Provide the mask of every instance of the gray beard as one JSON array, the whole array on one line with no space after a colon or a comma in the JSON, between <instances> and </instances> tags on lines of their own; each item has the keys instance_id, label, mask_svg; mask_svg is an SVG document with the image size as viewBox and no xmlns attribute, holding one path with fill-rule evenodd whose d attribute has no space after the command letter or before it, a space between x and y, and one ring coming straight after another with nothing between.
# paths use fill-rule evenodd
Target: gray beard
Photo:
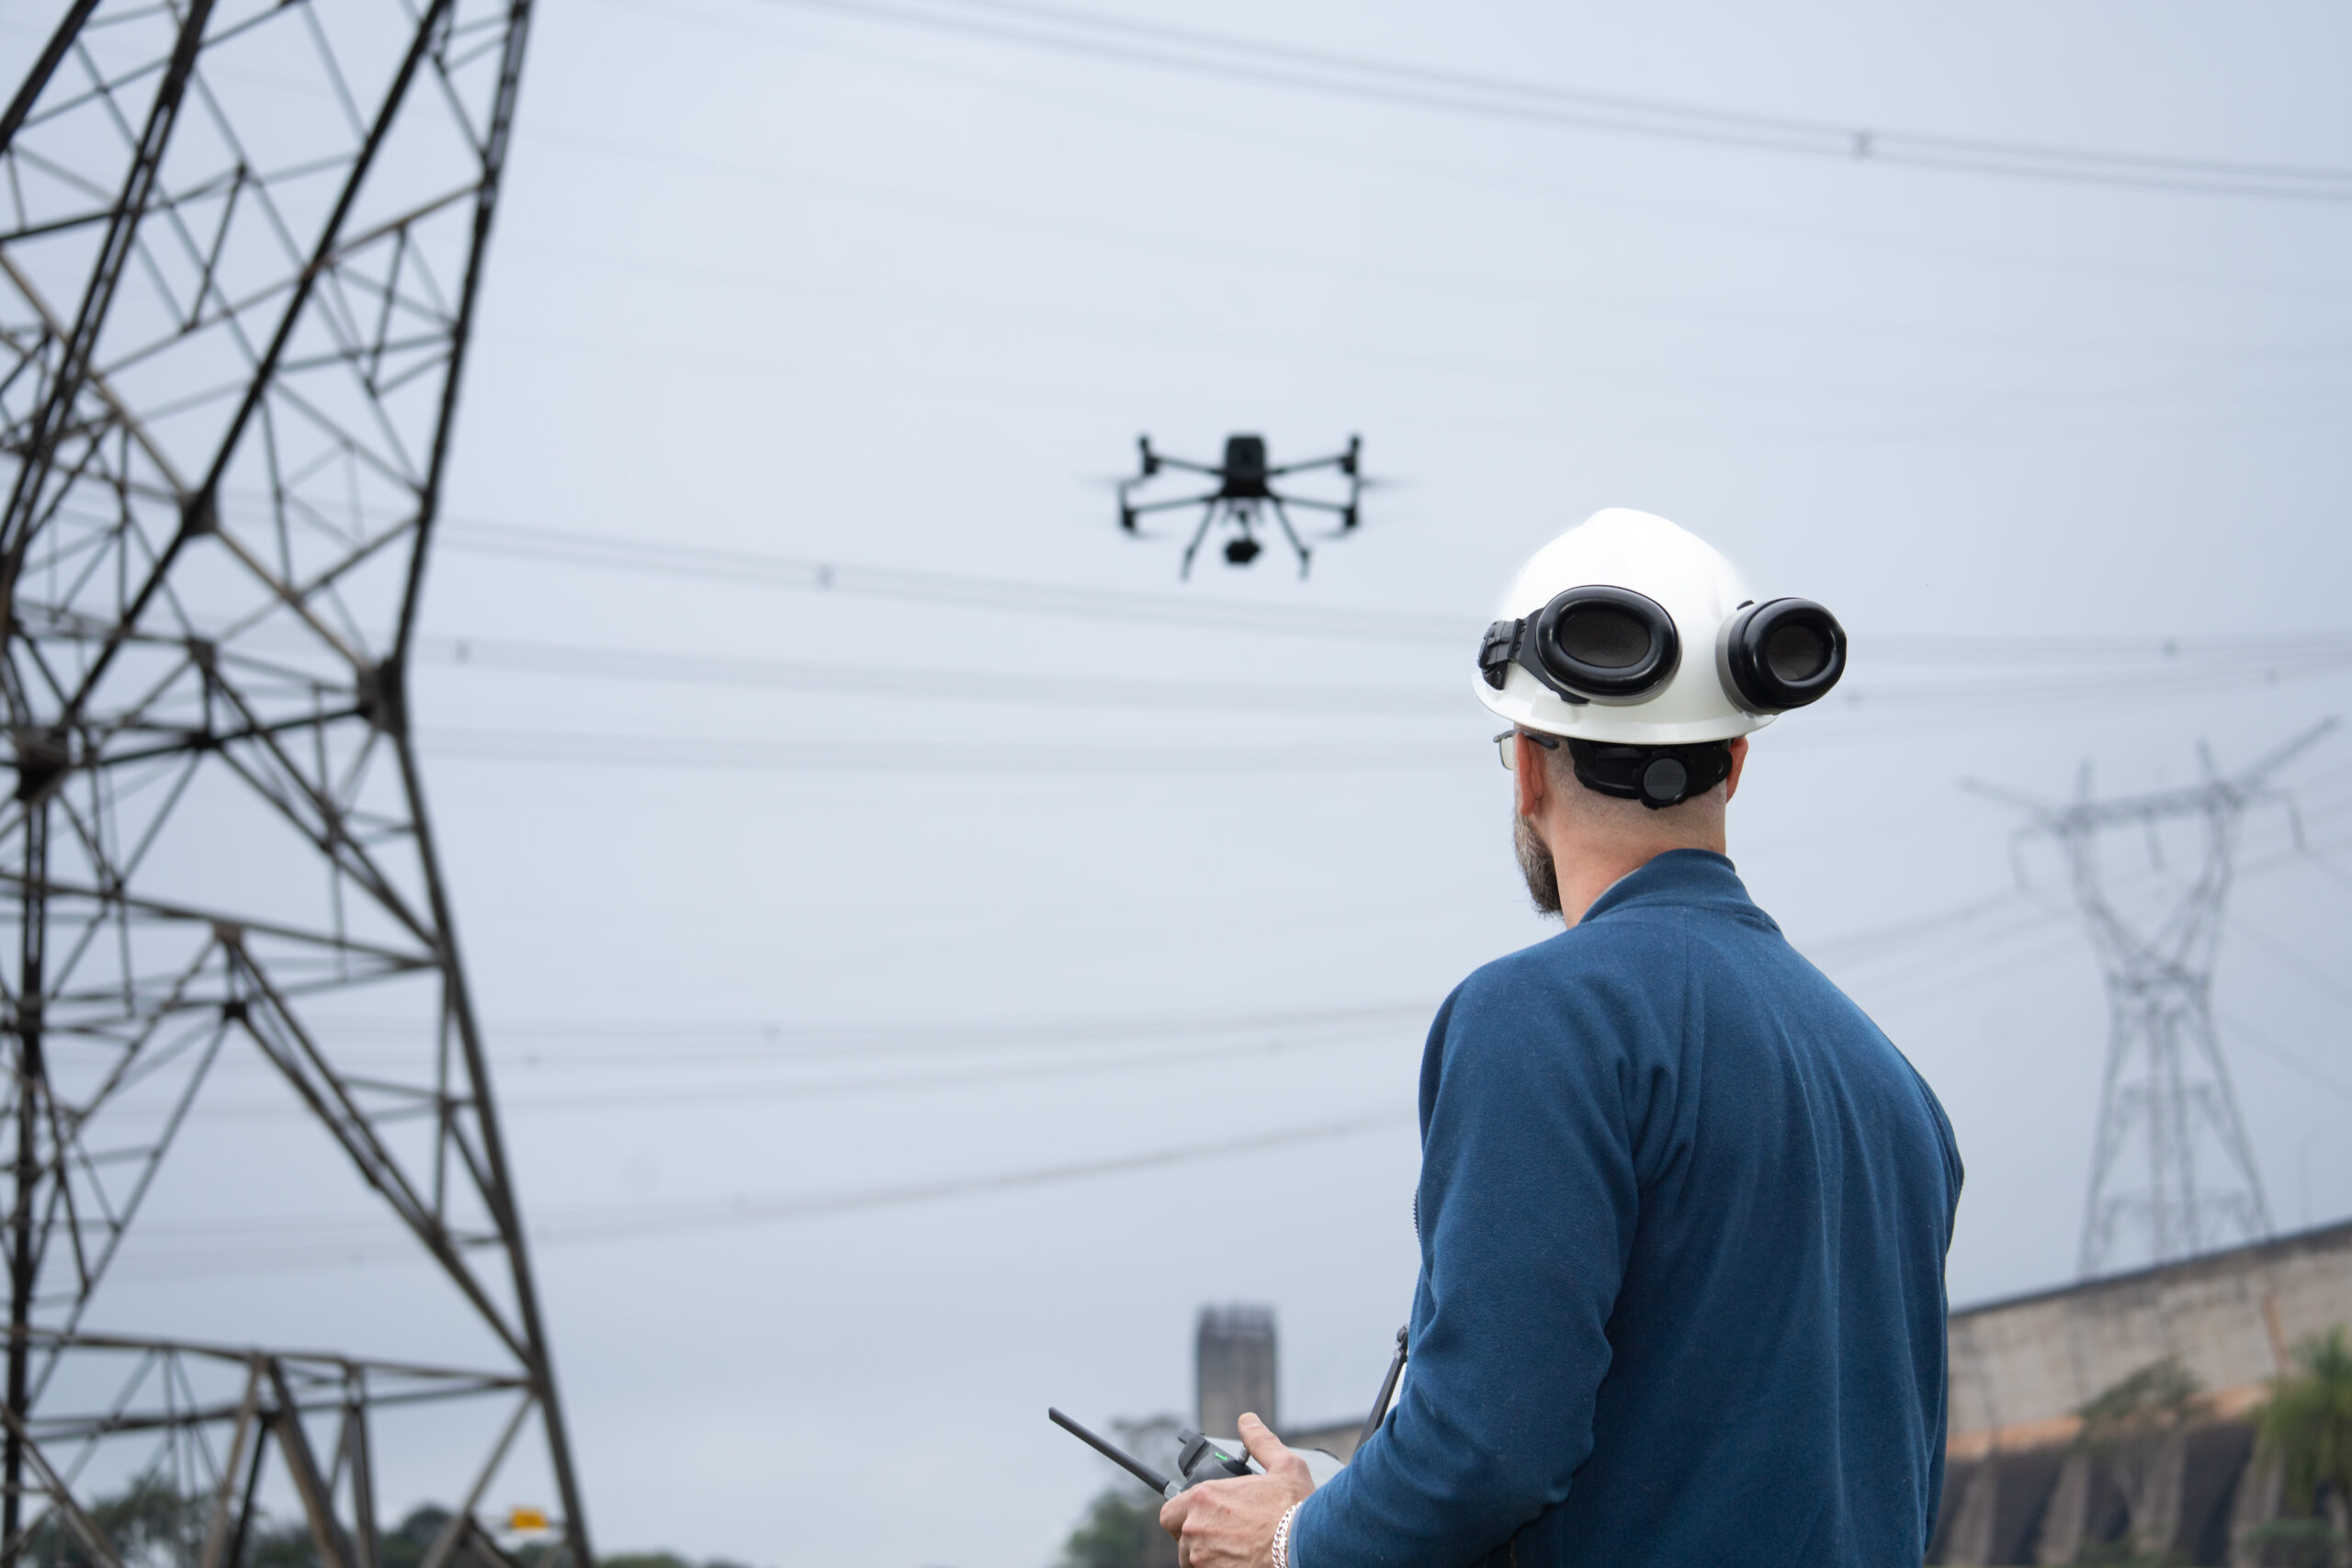
<instances>
[{"instance_id":1,"label":"gray beard","mask_svg":"<svg viewBox=\"0 0 2352 1568\"><path fill-rule=\"evenodd\" d=\"M1559 915L1563 911L1555 861L1526 816L1514 814L1513 846L1532 901L1539 915Z\"/></svg>"}]
</instances>

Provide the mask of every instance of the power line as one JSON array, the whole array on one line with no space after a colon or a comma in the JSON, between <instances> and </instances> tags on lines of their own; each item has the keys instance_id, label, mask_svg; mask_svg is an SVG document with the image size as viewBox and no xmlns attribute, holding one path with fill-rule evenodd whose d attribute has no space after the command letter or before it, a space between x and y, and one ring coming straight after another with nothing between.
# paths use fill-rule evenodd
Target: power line
<instances>
[{"instance_id":1,"label":"power line","mask_svg":"<svg viewBox=\"0 0 2352 1568\"><path fill-rule=\"evenodd\" d=\"M2059 398L2038 388L1969 388L1948 385L1810 385L1781 377L1747 377L1429 353L1363 341L1329 341L1162 327L986 302L921 297L902 290L783 279L771 275L567 246L510 246L573 266L589 266L788 298L854 302L924 317L1161 345L1338 359L1555 385L1585 372L1611 385L1790 391L1822 400L1997 400L2012 407L2034 401L2105 407L2170 403L2179 395L2135 389ZM2071 340L2030 333L1999 333L1902 326L1813 315L1628 300L1604 292L1522 288L1373 267L1322 267L1329 273L1456 288L1491 298L1498 294L1591 303L1703 321L1732 321L1781 332L1836 332L1880 342L1897 338L2155 358L2311 361L2341 357L2347 344L2303 342L2290 345L2152 344L2143 340ZM1146 243L1136 231L1073 224L1078 229ZM1226 247L1194 241L1194 249L1221 253ZM508 333L505 341L543 343ZM1263 262L1261 251L1241 253Z\"/></svg>"},{"instance_id":2,"label":"power line","mask_svg":"<svg viewBox=\"0 0 2352 1568\"><path fill-rule=\"evenodd\" d=\"M1492 748L1460 742L1385 742L1159 745L1058 742L780 740L445 728L422 730L418 739L428 754L441 760L487 760L731 771L749 770L815 773L894 773L950 769L959 777L1014 774L1119 775L1177 778L1211 774L1312 772L1375 773L1493 767Z\"/></svg>"},{"instance_id":3,"label":"power line","mask_svg":"<svg viewBox=\"0 0 2352 1568\"><path fill-rule=\"evenodd\" d=\"M2285 943L2238 916L2230 922L2231 933L2252 939L2255 944L2306 982L2340 1002L2352 1002L2352 987L2338 976L2306 959Z\"/></svg>"},{"instance_id":4,"label":"power line","mask_svg":"<svg viewBox=\"0 0 2352 1568\"><path fill-rule=\"evenodd\" d=\"M1544 181L1532 181L1463 165L1400 157L1385 151L1253 127L1244 131L1222 120L1146 107L1128 97L1114 101L920 59L858 49L833 38L802 34L788 39L795 51L820 51L899 71L1102 114L1235 140L1250 147L1277 145L1362 165L1425 175L1457 186L1465 181L1550 200L1566 199L1743 230L1945 260L2198 288L2222 288L2262 293L2340 297L2343 286L2109 263L1923 240ZM1068 232L1110 234L1159 247L1175 243L1217 249L1196 235L1148 232L875 187L870 185L717 160L703 154L612 140L534 120L527 134L590 148L602 156L635 158L729 176L830 189L862 199L892 201ZM1234 245L1230 252L1335 273L1390 276L1496 293L1541 294L1531 288L1303 260L1290 254L1273 257ZM778 43L780 36L762 28L652 0L605 0L606 4L655 14L695 26ZM1619 308L1695 310L1682 303L1618 299ZM2071 346L2127 348L2144 354L2148 346L2118 341ZM1843 330L1835 318L1811 318L1814 326ZM1706 312L1733 319L1762 314L1727 310ZM1895 336L1913 330L1892 325Z\"/></svg>"},{"instance_id":5,"label":"power line","mask_svg":"<svg viewBox=\"0 0 2352 1568\"><path fill-rule=\"evenodd\" d=\"M1082 235L1163 253L1170 247L1325 276L1493 298L1502 297L1809 334L1834 333L1883 343L1892 339L2039 349L2143 360L2184 357L2210 360L2312 360L2341 356L2347 344L2329 342L2222 343L2153 342L2144 337L2086 338L2031 332L2001 332L1698 303L1587 288L1573 288L1327 258L1219 242L1190 231L1148 229L881 189L872 185L741 164L582 132L540 127L536 134L549 144L745 180L817 189L860 199L1061 235ZM552 260L774 294L875 302L915 313L1178 343L1198 343L1193 333L1139 333L1133 324L961 301L921 299L899 292L787 281L770 274L695 265L583 247L514 243L506 249ZM1313 345L1317 354L1363 352L1356 345ZM1724 385L1721 378L1674 378L1675 382ZM1262 338L1226 340L1257 347ZM2207 285L2230 281L2199 276Z\"/></svg>"},{"instance_id":6,"label":"power line","mask_svg":"<svg viewBox=\"0 0 2352 1568\"><path fill-rule=\"evenodd\" d=\"M2261 1054L2294 1069L2312 1081L2347 1100L2352 1100L2352 1083L2332 1074L2282 1045L2235 1015L2222 1010L2220 1015L2231 1037L2251 1046Z\"/></svg>"},{"instance_id":7,"label":"power line","mask_svg":"<svg viewBox=\"0 0 2352 1568\"><path fill-rule=\"evenodd\" d=\"M1891 925L1812 941L1792 941L1801 953L1825 967L1835 967L1853 984L1881 992L1881 1000L1898 1002L1946 987L1951 977L1938 973L1953 959L1968 960L2072 920L2075 911L2055 906L2030 908L2001 924L1982 924L1987 918L2015 905L2018 892L1982 898ZM2283 850L2252 861L2238 873L2239 880L2252 880L2300 863L2330 872L2323 852L2335 844L2313 844ZM2352 799L2336 799L2304 813L2307 822L2326 821L2352 808ZM1890 961L1899 967L1858 977L1853 972ZM2057 949L2044 948L2004 964L2033 962ZM2156 874L2117 878L2119 886L2149 881ZM1969 971L1963 977L1974 979L2003 971ZM1954 933L1967 940L1956 945L1946 940ZM1889 985L1896 989L1893 998L1882 994ZM1929 952L1918 951L1926 942L1938 944Z\"/></svg>"},{"instance_id":8,"label":"power line","mask_svg":"<svg viewBox=\"0 0 2352 1568\"><path fill-rule=\"evenodd\" d=\"M1238 1158L1307 1144L1338 1140L1412 1122L1413 1112L1390 1111L1182 1145L977 1175L840 1190L576 1209L559 1213L532 1226L531 1238L538 1246L574 1246L755 1227L982 1195L1069 1185L1212 1160ZM330 1267L380 1258L417 1257L414 1239L379 1225L356 1226L338 1216L306 1219L185 1222L175 1230L198 1243L183 1253L151 1247L126 1258L116 1267L130 1274L178 1278L202 1273Z\"/></svg>"},{"instance_id":9,"label":"power line","mask_svg":"<svg viewBox=\"0 0 2352 1568\"><path fill-rule=\"evenodd\" d=\"M1867 162L2033 181L2176 193L2324 203L2352 201L2352 169L2261 162L2174 157L1891 130L1624 96L1291 47L1234 35L1137 23L1004 0L957 0L958 8L1014 18L1011 22L872 0L763 0L769 4L1215 78L1475 117L1820 159Z\"/></svg>"},{"instance_id":10,"label":"power line","mask_svg":"<svg viewBox=\"0 0 2352 1568\"><path fill-rule=\"evenodd\" d=\"M501 1114L588 1111L656 1105L699 1105L823 1100L866 1095L901 1095L959 1091L976 1085L1136 1073L1205 1062L1260 1058L1366 1043L1366 1034L1272 1039L1239 1044L1177 1048L946 1070L926 1066L917 1072L804 1080L743 1079L690 1084L676 1082L501 1092ZM308 1113L299 1102L287 1099L207 1103L207 1118L277 1118ZM438 1107L419 1101L414 1115L437 1115Z\"/></svg>"},{"instance_id":11,"label":"power line","mask_svg":"<svg viewBox=\"0 0 2352 1568\"><path fill-rule=\"evenodd\" d=\"M597 569L945 605L1136 624L1170 625L1294 636L1320 636L1469 647L1481 624L1476 617L1255 604L830 562L760 552L697 547L476 519L455 519L444 525L443 547L477 555L557 561Z\"/></svg>"},{"instance_id":12,"label":"power line","mask_svg":"<svg viewBox=\"0 0 2352 1568\"><path fill-rule=\"evenodd\" d=\"M1845 400L1875 415L1894 391L1965 399L1971 407L1930 416L1879 417L1875 423L1828 423L1816 419L1761 424L1744 419L1710 424L1666 424L1650 418L1614 427L1648 434L1678 434L1734 439L1814 440L1863 444L1934 441L1996 427L1997 418L2038 403L2077 412L2113 409L2142 414L2177 412L2195 417L2198 431L2248 427L2276 432L2284 415L2273 412L2234 426L2221 423L2211 402L2245 403L2251 395L2199 383L2152 393L2109 389L2067 398L2021 389L1802 388L1778 377L1755 379L1756 388ZM819 381L834 389L852 384L979 400L1000 407L1010 401L1099 413L1101 400L1068 387L1013 383L999 374L956 377L871 368L867 364L814 364L794 356L502 329L490 335L499 343L545 353L603 360L616 359L772 378L782 376ZM1483 431L1528 430L1556 433L1558 417L1474 412L1414 416L1422 429ZM2352 388L2281 388L2268 401L2292 401L2302 418L2330 418L2329 407L2352 397ZM1621 374L1620 379L1738 386L1735 378L1634 371ZM1207 409L1215 400L1189 393L1173 395L1176 401ZM1589 434L1599 429L1581 412L1576 416ZM2016 424L2014 433L2026 435L2041 427Z\"/></svg>"},{"instance_id":13,"label":"power line","mask_svg":"<svg viewBox=\"0 0 2352 1568\"><path fill-rule=\"evenodd\" d=\"M856 663L798 661L445 635L420 640L416 652L430 662L464 670L709 687L1038 705L1326 714L1351 716L1382 714L1462 717L1473 712L1466 689L1175 682L1156 679L901 668ZM2212 660L2165 660L2156 671L2131 668L2052 681L2047 674L1995 682L1951 679L1907 683L1860 683L1842 694L1838 706L1932 706L1941 716L1958 705L2010 708L2136 699L2172 701L2188 694L2277 682L2352 667L2352 639L2262 659L2222 651Z\"/></svg>"},{"instance_id":14,"label":"power line","mask_svg":"<svg viewBox=\"0 0 2352 1568\"><path fill-rule=\"evenodd\" d=\"M619 1043L626 1054L655 1053L665 1063L718 1051L755 1053L764 1059L802 1060L812 1056L899 1051L966 1051L987 1047L1142 1042L1275 1030L1298 1031L1383 1026L1406 1019L1428 1020L1438 1003L1432 997L1329 1007L1176 1013L1047 1014L945 1018L736 1019L492 1018L482 1021L483 1032L495 1039L560 1039L572 1045L595 1040ZM364 1017L320 1021L337 1036L405 1033L398 1022Z\"/></svg>"},{"instance_id":15,"label":"power line","mask_svg":"<svg viewBox=\"0 0 2352 1568\"><path fill-rule=\"evenodd\" d=\"M435 664L464 670L716 687L1059 706L1327 714L1342 716L1402 715L1464 716L1474 705L1465 687L1453 689L1190 682L1063 674L1041 675L726 657L460 637L422 638L416 652Z\"/></svg>"},{"instance_id":16,"label":"power line","mask_svg":"<svg viewBox=\"0 0 2352 1568\"><path fill-rule=\"evenodd\" d=\"M474 517L452 517L441 525L441 547L478 556L556 562L580 568L753 587L842 594L1023 614L1289 636L1332 637L1458 648L1472 646L1485 616L1257 604L871 566ZM2352 634L2333 632L2180 637L2154 634L2052 636L1882 632L1857 638L1862 655L1878 663L1969 668L2124 665L2116 677L2145 683L2147 667L2187 671L2228 666L2249 679L2267 679L2270 667L2293 672L2352 664ZM1982 689L2026 698L2052 688L2046 680L2019 681L2008 687ZM1939 700L1966 688L1922 684L1895 694ZM550 656L543 644L529 658Z\"/></svg>"}]
</instances>

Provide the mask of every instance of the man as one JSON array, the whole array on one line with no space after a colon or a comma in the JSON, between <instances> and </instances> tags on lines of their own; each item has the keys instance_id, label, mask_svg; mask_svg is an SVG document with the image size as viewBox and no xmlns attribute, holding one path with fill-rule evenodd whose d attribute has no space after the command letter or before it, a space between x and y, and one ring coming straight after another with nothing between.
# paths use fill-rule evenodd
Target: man
<instances>
[{"instance_id":1,"label":"man","mask_svg":"<svg viewBox=\"0 0 2352 1568\"><path fill-rule=\"evenodd\" d=\"M1262 1423L1245 1416L1240 1435L1266 1473L1193 1488L1161 1512L1188 1568L1442 1568L1476 1563L1896 1568L1923 1561L1941 1487L1945 1382L1944 1261L1962 1173L1947 1121L1929 1089L1861 1012L1786 942L1725 859L1724 809L1739 784L1752 729L1826 693L1843 671L1845 635L1826 611L1799 599L1753 603L1715 551L1663 519L1612 509L1555 540L1525 567L1481 649L1479 697L1513 726L1498 741L1516 779L1515 838L1532 897L1569 929L1477 971L1442 1006L1428 1040L1419 1094L1424 1160L1415 1207L1422 1257L1403 1390L1379 1430L1321 1491Z\"/></svg>"}]
</instances>

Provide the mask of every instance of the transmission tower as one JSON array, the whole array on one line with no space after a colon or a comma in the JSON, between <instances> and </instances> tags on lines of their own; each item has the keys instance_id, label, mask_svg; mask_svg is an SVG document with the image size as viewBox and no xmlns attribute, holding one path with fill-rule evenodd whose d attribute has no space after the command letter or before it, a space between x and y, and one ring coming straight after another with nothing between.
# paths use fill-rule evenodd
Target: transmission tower
<instances>
[{"instance_id":1,"label":"transmission tower","mask_svg":"<svg viewBox=\"0 0 2352 1568\"><path fill-rule=\"evenodd\" d=\"M184 1559L201 1568L241 1568L268 1496L293 1497L323 1568L378 1568L381 1416L425 1400L487 1436L427 1443L450 1512L422 1568L507 1561L479 1513L494 1480L526 1462L556 1490L550 1532L571 1568L593 1565L508 1163L410 740L404 673L528 28L529 0L63 0L9 41L23 72L0 123L0 604L10 795L0 816L7 932L0 975L11 1064L0 1149L14 1183L5 1227L9 1298L0 1568L73 1554L118 1568L125 1551L93 1517L86 1488L129 1475L168 1483L203 1513ZM413 1237L487 1364L460 1368L332 1350L348 1325L325 1320L302 1351L91 1327L93 1308L141 1208L167 1180L166 1152L206 1117L206 1080L243 1054L307 1108L307 1127ZM272 1138L257 1136L239 1155L269 1160Z\"/></svg>"},{"instance_id":2,"label":"transmission tower","mask_svg":"<svg viewBox=\"0 0 2352 1568\"><path fill-rule=\"evenodd\" d=\"M2267 778L2334 727L2330 718L2233 775L2224 777L2200 742L2199 784L2122 799L2094 800L2086 762L2075 802L2053 807L1977 785L2030 814L2026 832L2053 839L2064 856L2072 889L2104 970L2111 1019L2079 1254L2084 1277L2109 1272L2123 1259L2160 1264L2270 1233L2263 1189L2212 1019L2211 980L2239 829L2246 808L2267 800L2286 804L2300 843L2291 801L2267 787ZM2188 824L2197 846L2193 874L2159 895L2155 907L2126 913L2120 906L2101 851L2120 831L2135 832L2160 870L2165 826Z\"/></svg>"}]
</instances>

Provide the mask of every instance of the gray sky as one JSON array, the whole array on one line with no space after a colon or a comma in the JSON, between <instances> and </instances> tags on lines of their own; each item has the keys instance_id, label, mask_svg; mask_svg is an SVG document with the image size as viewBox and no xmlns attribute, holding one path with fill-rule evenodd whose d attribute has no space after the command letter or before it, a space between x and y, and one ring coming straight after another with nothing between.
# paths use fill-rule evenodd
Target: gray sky
<instances>
[{"instance_id":1,"label":"gray sky","mask_svg":"<svg viewBox=\"0 0 2352 1568\"><path fill-rule=\"evenodd\" d=\"M1718 543L1759 590L1823 599L1855 634L1849 694L1764 733L1733 819L1733 852L1757 897L1881 1022L1944 1097L1970 1168L1951 1287L1963 1303L2070 1277L2106 1024L2097 970L2052 861L1962 777L2056 798L2086 757L2115 791L2190 779L2200 738L2230 766L2344 706L2352 209L2003 180L1500 122L1112 63L782 2L579 0L539 16L454 464L453 517L712 548L1012 581L1193 604L1411 613L1439 636L1042 614L513 558L458 525L435 568L415 703L466 950L492 1036L598 1543L783 1562L1001 1568L1043 1563L1106 1471L1042 1419L1048 1402L1101 1418L1186 1407L1196 1307L1262 1300L1280 1312L1285 1416L1344 1417L1369 1401L1412 1286L1413 1081L1426 1014L1471 967L1547 933L1519 893L1487 718L1467 694L1476 630L1522 557L1600 505L1657 510ZM1907 7L1240 6L1100 8L1104 14L1695 105L1990 139L2283 164L2352 165L2344 11L2312 5ZM2292 855L2279 809L2251 816L2217 989L2238 1087L2280 1226L2352 1213L2352 1061L2341 1027L2352 852L2343 737L2290 771L2315 852ZM1107 489L1139 433L1204 457L1234 429L1306 457L1359 432L1384 488L1302 584L1279 558L1175 583L1177 543L1119 537ZM245 1274L125 1273L130 1304L243 1339L266 1312L374 1333L433 1294L423 1266L361 1245ZM500 639L942 675L888 695L501 669ZM1346 1130L1202 1163L756 1224L763 1206L1341 1126ZM307 1133L253 1103L187 1151L179 1213L238 1209L249 1139ZM1402 693L1385 708L1243 706L1229 688ZM1035 701L1061 680L1150 682L1152 705ZM2007 638L2136 638L2123 655L2037 662ZM2214 641L2336 636L2302 659L2221 658ZM1061 748L1067 766L1004 772L996 746ZM1165 765L1194 747L1250 764L1219 773ZM2147 851L2119 846L2117 874L2155 888ZM571 761L544 735L617 738Z\"/></svg>"}]
</instances>

